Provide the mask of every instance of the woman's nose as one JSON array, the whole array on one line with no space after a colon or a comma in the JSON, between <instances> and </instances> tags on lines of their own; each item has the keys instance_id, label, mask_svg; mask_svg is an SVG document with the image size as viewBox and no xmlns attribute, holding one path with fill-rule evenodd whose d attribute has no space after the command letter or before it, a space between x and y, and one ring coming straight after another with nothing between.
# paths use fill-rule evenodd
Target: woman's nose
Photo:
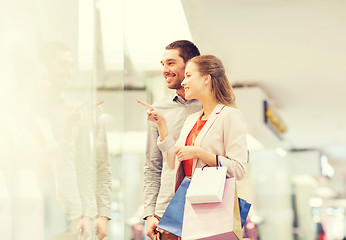
<instances>
[{"instance_id":1,"label":"woman's nose","mask_svg":"<svg viewBox=\"0 0 346 240\"><path fill-rule=\"evenodd\" d=\"M184 79L181 84L181 86L184 86L185 84L185 79Z\"/></svg>"}]
</instances>

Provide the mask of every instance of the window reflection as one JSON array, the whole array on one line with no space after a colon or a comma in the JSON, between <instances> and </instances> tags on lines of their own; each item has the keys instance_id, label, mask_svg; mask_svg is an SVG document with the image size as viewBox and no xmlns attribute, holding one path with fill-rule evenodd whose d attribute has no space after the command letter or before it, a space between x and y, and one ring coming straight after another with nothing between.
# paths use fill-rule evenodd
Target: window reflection
<instances>
[{"instance_id":1,"label":"window reflection","mask_svg":"<svg viewBox=\"0 0 346 240\"><path fill-rule=\"evenodd\" d=\"M142 218L142 187L146 121L144 109L136 104L135 99L139 98L151 102L165 95L166 88L161 76L159 60L166 44L177 39L191 39L180 1L166 2L156 1L144 3L138 0L125 1L121 0L83 1L56 0L1 1L0 14L0 64L3 68L0 72L0 169L0 222L2 239L27 239L31 235L35 239L75 239L84 234L84 239L92 239L97 232L98 215L113 219L108 224L108 239L144 239L144 222ZM162 22L167 6L178 15L175 25L182 31L161 33L166 23Z\"/></svg>"},{"instance_id":2,"label":"window reflection","mask_svg":"<svg viewBox=\"0 0 346 240\"><path fill-rule=\"evenodd\" d=\"M78 5L69 1L14 1L1 5L1 22L0 27L3 38L1 40L1 65L5 67L0 76L1 102L3 110L0 114L1 143L0 152L0 195L1 201L0 219L2 239L28 239L29 235L36 239L92 239L94 235L108 230L101 227L111 218L111 170L106 129L106 117L103 111L104 102L96 96L95 81L94 42L90 45L86 55L81 53L79 37L84 25L79 23L78 14L84 9L94 11L94 1L82 2ZM84 56L83 60L92 64L85 68L81 67L80 56ZM83 32L88 33L94 34L93 28Z\"/></svg>"}]
</instances>

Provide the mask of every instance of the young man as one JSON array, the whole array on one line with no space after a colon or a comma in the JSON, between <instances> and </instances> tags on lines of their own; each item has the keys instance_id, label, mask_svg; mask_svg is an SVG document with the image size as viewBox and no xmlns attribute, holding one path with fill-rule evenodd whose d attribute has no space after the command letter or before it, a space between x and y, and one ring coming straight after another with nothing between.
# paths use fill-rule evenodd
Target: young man
<instances>
[{"instance_id":1,"label":"young man","mask_svg":"<svg viewBox=\"0 0 346 240\"><path fill-rule=\"evenodd\" d=\"M185 77L185 67L188 60L201 54L194 44L189 41L181 40L170 43L164 52L161 62L163 68L162 72L169 89L175 89L175 92L163 99L153 104L153 106L165 115L169 131L176 141L179 136L180 132L187 116L202 109L201 104L196 100L192 100L186 101L184 89L181 84ZM146 233L149 238L154 239L157 232L157 227L158 223L169 203L174 195L174 170L169 169L168 165L163 160L161 152L157 147L158 130L156 126L153 122L149 122L148 128L147 141L146 158L144 166L144 218L146 221ZM162 232L160 240L177 239L176 236L167 232Z\"/></svg>"}]
</instances>

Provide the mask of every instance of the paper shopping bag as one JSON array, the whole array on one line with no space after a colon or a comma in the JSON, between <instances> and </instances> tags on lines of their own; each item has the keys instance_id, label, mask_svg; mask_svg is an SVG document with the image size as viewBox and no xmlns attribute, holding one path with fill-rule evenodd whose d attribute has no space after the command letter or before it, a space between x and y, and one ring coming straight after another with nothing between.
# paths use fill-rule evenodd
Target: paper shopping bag
<instances>
[{"instance_id":1,"label":"paper shopping bag","mask_svg":"<svg viewBox=\"0 0 346 240\"><path fill-rule=\"evenodd\" d=\"M241 227L243 228L245 222L249 212L251 205L250 203L249 203L245 200L241 198L238 198L240 214L241 222Z\"/></svg>"},{"instance_id":2,"label":"paper shopping bag","mask_svg":"<svg viewBox=\"0 0 346 240\"><path fill-rule=\"evenodd\" d=\"M227 169L226 167L205 167L201 168L196 168L192 177L192 179L186 195L186 199L188 199L190 203L194 204L197 203L204 203L221 202L223 196L226 177Z\"/></svg>"},{"instance_id":3,"label":"paper shopping bag","mask_svg":"<svg viewBox=\"0 0 346 240\"><path fill-rule=\"evenodd\" d=\"M181 237L183 221L183 217L185 204L186 191L188 188L191 180L190 179L185 177L175 194L172 199L165 211L158 225L158 227L175 235Z\"/></svg>"},{"instance_id":4,"label":"paper shopping bag","mask_svg":"<svg viewBox=\"0 0 346 240\"><path fill-rule=\"evenodd\" d=\"M184 213L182 233L182 239L185 240L226 240L242 240L242 235L240 218L239 205L236 190L235 178L226 179L222 203L214 203L192 204L186 199Z\"/></svg>"}]
</instances>

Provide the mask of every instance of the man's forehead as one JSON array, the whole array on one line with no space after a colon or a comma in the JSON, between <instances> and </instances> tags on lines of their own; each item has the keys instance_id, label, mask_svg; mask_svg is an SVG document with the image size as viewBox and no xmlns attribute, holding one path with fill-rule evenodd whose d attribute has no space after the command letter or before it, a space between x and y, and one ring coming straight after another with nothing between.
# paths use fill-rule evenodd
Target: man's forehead
<instances>
[{"instance_id":1,"label":"man's forehead","mask_svg":"<svg viewBox=\"0 0 346 240\"><path fill-rule=\"evenodd\" d=\"M183 60L180 56L180 54L179 56L180 52L179 49L168 49L170 50L165 50L163 54L163 56L161 62L163 62L171 60L181 60L179 59Z\"/></svg>"}]
</instances>

